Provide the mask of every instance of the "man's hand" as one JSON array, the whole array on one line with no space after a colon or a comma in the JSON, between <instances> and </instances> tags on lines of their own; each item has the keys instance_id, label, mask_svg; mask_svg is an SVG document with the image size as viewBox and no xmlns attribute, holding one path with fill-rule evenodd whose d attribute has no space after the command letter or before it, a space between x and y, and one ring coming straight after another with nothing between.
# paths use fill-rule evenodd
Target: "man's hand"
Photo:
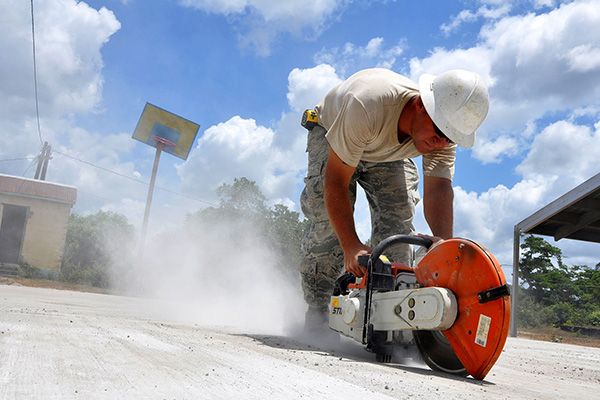
<instances>
[{"instance_id":1,"label":"man's hand","mask_svg":"<svg viewBox=\"0 0 600 400\"><path fill-rule=\"evenodd\" d=\"M370 254L373 249L367 246L361 245L354 250L344 251L344 257L345 269L356 277L361 278L366 274L366 267L360 266L358 264L358 256L365 254Z\"/></svg>"},{"instance_id":2,"label":"man's hand","mask_svg":"<svg viewBox=\"0 0 600 400\"><path fill-rule=\"evenodd\" d=\"M443 238L437 236L433 236L422 234L415 234L414 236L423 238L428 239L432 241L432 245L427 249L426 249L422 247L418 250L422 256L423 255L424 255L426 251L429 251L435 244L444 240Z\"/></svg>"},{"instance_id":3,"label":"man's hand","mask_svg":"<svg viewBox=\"0 0 600 400\"><path fill-rule=\"evenodd\" d=\"M413 236L420 237L431 240L433 243L434 244L440 241L443 241L444 239L440 237L436 236L432 236L423 234L414 234L415 235Z\"/></svg>"}]
</instances>

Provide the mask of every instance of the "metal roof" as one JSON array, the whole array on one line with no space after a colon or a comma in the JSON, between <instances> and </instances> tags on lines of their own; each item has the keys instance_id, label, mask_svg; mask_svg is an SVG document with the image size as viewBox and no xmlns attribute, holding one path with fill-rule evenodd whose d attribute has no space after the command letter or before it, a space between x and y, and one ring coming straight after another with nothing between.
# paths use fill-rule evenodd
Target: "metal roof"
<instances>
[{"instance_id":1,"label":"metal roof","mask_svg":"<svg viewBox=\"0 0 600 400\"><path fill-rule=\"evenodd\" d=\"M76 187L43 181L0 174L0 193L4 193L8 194L41 199L71 204L75 204L77 197L77 189Z\"/></svg>"},{"instance_id":2,"label":"metal roof","mask_svg":"<svg viewBox=\"0 0 600 400\"><path fill-rule=\"evenodd\" d=\"M564 238L593 242L600 242L600 173L599 173L520 222L515 226L523 233L528 233L554 237L557 241Z\"/></svg>"},{"instance_id":3,"label":"metal roof","mask_svg":"<svg viewBox=\"0 0 600 400\"><path fill-rule=\"evenodd\" d=\"M600 173L594 176L515 225L514 229L513 266L512 305L511 336L517 337L517 285L519 273L520 245L520 238L522 233L527 233L553 237L557 241L564 238L591 242L600 243Z\"/></svg>"}]
</instances>

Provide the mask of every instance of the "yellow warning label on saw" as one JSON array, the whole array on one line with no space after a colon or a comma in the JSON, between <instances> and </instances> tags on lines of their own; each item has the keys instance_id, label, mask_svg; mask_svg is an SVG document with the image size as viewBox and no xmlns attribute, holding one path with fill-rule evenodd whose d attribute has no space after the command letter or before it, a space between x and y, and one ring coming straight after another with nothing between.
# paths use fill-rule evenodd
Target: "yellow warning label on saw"
<instances>
[{"instance_id":1,"label":"yellow warning label on saw","mask_svg":"<svg viewBox=\"0 0 600 400\"><path fill-rule=\"evenodd\" d=\"M339 299L337 298L333 298L332 301L332 307L335 308L339 307Z\"/></svg>"},{"instance_id":2,"label":"yellow warning label on saw","mask_svg":"<svg viewBox=\"0 0 600 400\"><path fill-rule=\"evenodd\" d=\"M482 314L481 313L479 320L475 341L475 343L481 346L486 347L487 341L491 323L491 318Z\"/></svg>"}]
</instances>

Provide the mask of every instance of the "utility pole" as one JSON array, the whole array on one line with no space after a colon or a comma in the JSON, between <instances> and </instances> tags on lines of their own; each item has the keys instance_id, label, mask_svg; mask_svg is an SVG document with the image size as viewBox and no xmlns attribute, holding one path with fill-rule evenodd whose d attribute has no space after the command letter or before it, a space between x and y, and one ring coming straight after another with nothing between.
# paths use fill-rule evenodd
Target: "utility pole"
<instances>
[{"instance_id":1,"label":"utility pole","mask_svg":"<svg viewBox=\"0 0 600 400\"><path fill-rule=\"evenodd\" d=\"M47 145L44 159L44 163L42 168L41 177L40 179L43 181L46 179L46 174L48 166L48 163L51 158L51 145Z\"/></svg>"},{"instance_id":2,"label":"utility pole","mask_svg":"<svg viewBox=\"0 0 600 400\"><path fill-rule=\"evenodd\" d=\"M44 144L40 154L38 156L38 163L35 175L35 179L45 180L49 161L52 157L51 156L51 147L48 142L44 142Z\"/></svg>"}]
</instances>

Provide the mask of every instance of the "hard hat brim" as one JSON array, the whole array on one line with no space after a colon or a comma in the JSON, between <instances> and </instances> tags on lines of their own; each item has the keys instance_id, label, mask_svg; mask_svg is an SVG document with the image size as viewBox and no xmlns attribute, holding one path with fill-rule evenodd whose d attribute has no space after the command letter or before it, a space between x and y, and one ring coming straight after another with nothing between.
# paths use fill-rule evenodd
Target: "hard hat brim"
<instances>
[{"instance_id":1,"label":"hard hat brim","mask_svg":"<svg viewBox=\"0 0 600 400\"><path fill-rule=\"evenodd\" d=\"M475 132L466 134L458 130L446 119L436 103L435 95L433 89L433 81L437 76L429 74L422 74L419 78L418 86L421 99L428 114L436 126L453 142L458 145L465 148L472 148L475 142Z\"/></svg>"}]
</instances>

